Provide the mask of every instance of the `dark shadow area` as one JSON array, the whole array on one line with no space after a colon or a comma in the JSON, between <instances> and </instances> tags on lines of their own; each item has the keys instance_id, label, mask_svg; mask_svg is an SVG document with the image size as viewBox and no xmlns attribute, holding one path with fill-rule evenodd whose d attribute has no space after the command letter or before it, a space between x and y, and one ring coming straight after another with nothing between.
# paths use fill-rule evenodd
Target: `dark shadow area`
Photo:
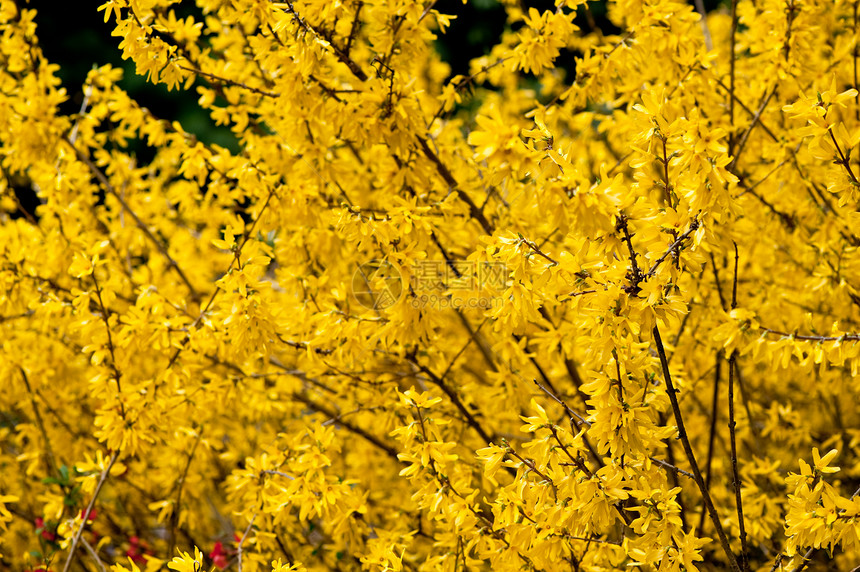
<instances>
[{"instance_id":1,"label":"dark shadow area","mask_svg":"<svg viewBox=\"0 0 860 572\"><path fill-rule=\"evenodd\" d=\"M114 20L104 23L104 12L97 11L103 0L82 0L74 2L59 2L47 0L32 0L27 7L37 10L36 20L39 43L47 59L61 67L57 73L70 96L61 106L61 113L72 115L79 112L83 98L83 88L88 72L95 67L110 64L125 71L120 85L132 98L159 118L179 121L185 130L194 134L204 143L221 145L232 150L239 150L235 138L228 128L216 126L207 113L197 106L198 95L195 89L169 91L162 85L155 85L135 73L135 64L129 60L123 60L119 44L122 38L111 36ZM193 13L199 19L199 12L192 3L184 2L186 8L176 8L178 17ZM143 160L152 152L131 140L130 147Z\"/></svg>"}]
</instances>

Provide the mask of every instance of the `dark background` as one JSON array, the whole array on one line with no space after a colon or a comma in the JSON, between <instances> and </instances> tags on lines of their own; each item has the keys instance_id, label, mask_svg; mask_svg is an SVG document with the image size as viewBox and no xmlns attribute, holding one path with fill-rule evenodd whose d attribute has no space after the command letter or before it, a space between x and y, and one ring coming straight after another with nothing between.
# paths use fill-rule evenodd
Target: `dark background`
<instances>
[{"instance_id":1,"label":"dark background","mask_svg":"<svg viewBox=\"0 0 860 572\"><path fill-rule=\"evenodd\" d=\"M95 66L109 64L126 69L122 86L137 101L163 119L178 120L186 130L196 134L202 141L237 148L229 129L216 127L205 112L198 108L196 90L168 92L163 86L157 86L134 74L134 63L122 60L118 46L120 38L110 36L114 22L103 23L103 12L96 12L104 0L83 0L60 2L49 0L32 0L22 6L36 9L37 35L48 60L60 65L59 75L70 97L64 105L63 113L72 114L78 111L82 97L82 87L88 72ZM469 60L487 53L504 31L506 20L504 8L495 0L472 0L465 6L461 0L440 0L435 7L439 12L458 15L444 35L440 33L436 49L451 66L454 74L467 72ZM606 33L618 33L617 29L606 19L606 0L588 2L594 23ZM198 21L202 16L193 3L187 1L174 7L179 15L194 15ZM570 74L574 72L574 53L568 52L559 57L556 63ZM525 8L554 9L553 0L521 0ZM589 29L589 23L582 12L575 22L583 29ZM722 0L705 0L705 6L710 10L719 5Z\"/></svg>"},{"instance_id":2,"label":"dark background","mask_svg":"<svg viewBox=\"0 0 860 572\"><path fill-rule=\"evenodd\" d=\"M113 18L105 24L104 13L96 10L105 0L58 1L54 0L17 0L19 9L36 9L37 37L47 59L60 66L58 74L69 96L61 106L61 113L68 115L78 114L83 97L83 87L88 71L106 63L125 70L121 85L138 104L149 109L159 118L180 122L183 128L207 144L217 144L237 152L238 142L228 127L217 127L207 113L197 105L198 93L193 89L168 91L163 85L155 85L136 75L134 62L121 59L120 38L111 36L114 26ZM468 64L471 59L487 54L498 41L506 26L506 12L498 0L470 0L465 6L461 0L439 0L434 7L443 14L457 14L446 34L438 34L436 47L442 58L451 65L452 74L468 74ZM18 200L19 210L10 214L14 218L39 218L36 209L40 202L25 174L18 174L8 181ZM590 16L581 7L575 22L582 30L589 30L593 24L607 35L621 32L606 17L607 0L588 1ZM193 1L186 0L172 7L179 17L193 16L196 21L202 21L203 15ZM154 150L147 147L140 141L128 141L130 150L137 155L140 163L147 163L154 155ZM556 61L556 65L566 71L568 78L575 76L575 52L565 51ZM554 0L519 0L523 9L554 10ZM732 0L704 0L708 12L722 5L727 8Z\"/></svg>"}]
</instances>

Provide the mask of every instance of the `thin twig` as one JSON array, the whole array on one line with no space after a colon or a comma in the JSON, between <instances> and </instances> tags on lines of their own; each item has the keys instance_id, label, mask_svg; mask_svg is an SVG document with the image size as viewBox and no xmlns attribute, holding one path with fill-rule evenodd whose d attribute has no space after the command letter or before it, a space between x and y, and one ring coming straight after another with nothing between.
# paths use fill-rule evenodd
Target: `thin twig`
<instances>
[{"instance_id":1,"label":"thin twig","mask_svg":"<svg viewBox=\"0 0 860 572\"><path fill-rule=\"evenodd\" d=\"M750 109L745 103L736 96L729 86L727 86L718 78L714 78L714 81L725 91L729 94L731 101L737 103L737 105L751 116L755 117L755 112ZM768 126L760 119L757 123L773 141L778 142L781 141Z\"/></svg>"},{"instance_id":2,"label":"thin twig","mask_svg":"<svg viewBox=\"0 0 860 572\"><path fill-rule=\"evenodd\" d=\"M695 7L701 18L700 20L704 38L704 41L707 51L711 51L713 48L713 42L706 19L706 12L703 0L694 0Z\"/></svg>"},{"instance_id":3,"label":"thin twig","mask_svg":"<svg viewBox=\"0 0 860 572\"><path fill-rule=\"evenodd\" d=\"M737 245L733 240L734 252L734 272L733 277L732 298L731 307L733 310L737 308L737 297L738 275L738 269L739 255Z\"/></svg>"},{"instance_id":4,"label":"thin twig","mask_svg":"<svg viewBox=\"0 0 860 572\"><path fill-rule=\"evenodd\" d=\"M459 91L471 84L478 76L503 63L508 59L503 57L499 59L490 65L482 66L482 68L473 74L457 82L454 90ZM426 129L430 129L435 121L442 116L445 111L445 103L443 102L436 111L431 119L426 125Z\"/></svg>"},{"instance_id":5,"label":"thin twig","mask_svg":"<svg viewBox=\"0 0 860 572\"><path fill-rule=\"evenodd\" d=\"M352 22L349 35L347 38L343 51L345 55L349 56L353 42L357 34L360 22L360 14L364 4L362 0L358 0L355 15Z\"/></svg>"},{"instance_id":6,"label":"thin twig","mask_svg":"<svg viewBox=\"0 0 860 572\"><path fill-rule=\"evenodd\" d=\"M555 401L564 407L569 416L574 417L577 419L576 425L584 425L589 428L592 424L587 419L567 405L565 401L535 380L533 380L536 385L550 397Z\"/></svg>"},{"instance_id":7,"label":"thin twig","mask_svg":"<svg viewBox=\"0 0 860 572\"><path fill-rule=\"evenodd\" d=\"M630 263L630 269L627 277L630 284L624 289L630 294L635 296L640 290L639 283L644 279L644 275L638 266L637 257L637 253L632 244L632 236L629 230L628 223L628 217L622 213L617 215L616 230L622 232L624 242L627 246Z\"/></svg>"},{"instance_id":8,"label":"thin twig","mask_svg":"<svg viewBox=\"0 0 860 572\"><path fill-rule=\"evenodd\" d=\"M111 469L117 460L119 455L119 451L115 451L112 455L108 464L102 472L89 503L84 512L82 521L74 537L71 545L69 549L69 553L63 568L61 572L68 572L82 538L83 531L89 518L91 512Z\"/></svg>"},{"instance_id":9,"label":"thin twig","mask_svg":"<svg viewBox=\"0 0 860 572\"><path fill-rule=\"evenodd\" d=\"M81 538L81 543L85 549L89 554L94 561L101 572L108 572L104 564L99 557L95 550L85 538Z\"/></svg>"},{"instance_id":10,"label":"thin twig","mask_svg":"<svg viewBox=\"0 0 860 572\"><path fill-rule=\"evenodd\" d=\"M665 135L661 135L662 149L662 158L657 158L663 165L663 173L662 175L665 194L665 198L667 206L674 209L676 205L674 203L673 198L673 189L669 179L669 159L667 153L667 138Z\"/></svg>"},{"instance_id":11,"label":"thin twig","mask_svg":"<svg viewBox=\"0 0 860 572\"><path fill-rule=\"evenodd\" d=\"M119 202L121 206L134 220L137 225L144 234L167 260L170 267L174 269L188 289L191 295L195 300L199 299L199 294L181 268L169 253L167 247L162 244L155 236L149 228L131 208L121 195L114 187L107 178L88 156L78 149L68 137L64 137L63 140L70 145L77 158L87 166L91 172L106 190L110 194Z\"/></svg>"},{"instance_id":12,"label":"thin twig","mask_svg":"<svg viewBox=\"0 0 860 572\"><path fill-rule=\"evenodd\" d=\"M177 493L173 511L170 518L170 537L168 550L167 554L172 554L174 550L176 541L176 531L180 515L181 507L181 501L183 488L187 478L191 464L203 434L202 428L197 432L197 436L189 454L182 473L177 483Z\"/></svg>"},{"instance_id":13,"label":"thin twig","mask_svg":"<svg viewBox=\"0 0 860 572\"><path fill-rule=\"evenodd\" d=\"M225 272L225 275L229 274L235 266L239 264L241 255L244 248L250 239L254 236L254 232L258 223L262 218L270 203L272 198L276 195L276 187L273 186L267 195L266 199L257 216L251 224L249 229L245 232L242 241L235 250L234 256ZM204 317L214 302L221 289L215 288L205 305L189 328L189 333L187 333L183 340L172 356L166 369L170 369L176 361L181 353L186 347L191 338L191 331L198 329Z\"/></svg>"},{"instance_id":14,"label":"thin twig","mask_svg":"<svg viewBox=\"0 0 860 572\"><path fill-rule=\"evenodd\" d=\"M712 472L712 461L713 457L719 407L719 387L721 375L721 368L724 355L722 351L718 351L716 356L713 389L710 430L708 437L708 443L707 456L705 466L705 483L707 487L710 487ZM705 520L705 512L702 511L698 529L701 533Z\"/></svg>"},{"instance_id":15,"label":"thin twig","mask_svg":"<svg viewBox=\"0 0 860 572\"><path fill-rule=\"evenodd\" d=\"M650 460L667 469L675 473L680 474L689 478L695 480L695 476L694 474L680 468L673 464L668 462L652 456L653 457L649 457Z\"/></svg>"},{"instance_id":16,"label":"thin twig","mask_svg":"<svg viewBox=\"0 0 860 572\"><path fill-rule=\"evenodd\" d=\"M736 441L734 399L734 386L737 355L737 350L733 350L729 359L728 404L729 421L728 423L730 439L732 475L739 526L739 531L742 549L741 558L741 567L745 572L749 570L748 548L741 490L741 483L738 468L738 461ZM737 246L734 242L734 269L731 306L732 310L737 308L738 265L739 257Z\"/></svg>"},{"instance_id":17,"label":"thin twig","mask_svg":"<svg viewBox=\"0 0 860 572\"><path fill-rule=\"evenodd\" d=\"M414 361L409 360L412 364L427 375L433 383L439 387L447 396L464 417L466 422L481 438L484 443L488 444L494 441L493 436L488 433L481 425L476 418L465 406L456 391L451 387L442 379L434 373L429 368Z\"/></svg>"},{"instance_id":18,"label":"thin twig","mask_svg":"<svg viewBox=\"0 0 860 572\"><path fill-rule=\"evenodd\" d=\"M557 266L559 263L551 257L546 254L535 244L520 235L519 237L521 241L525 244L534 252L554 265Z\"/></svg>"},{"instance_id":19,"label":"thin twig","mask_svg":"<svg viewBox=\"0 0 860 572\"><path fill-rule=\"evenodd\" d=\"M828 128L827 131L835 147L839 157L838 162L843 165L855 186L860 185L860 182L854 173L849 161L848 156L844 154L833 132L832 128Z\"/></svg>"},{"instance_id":20,"label":"thin twig","mask_svg":"<svg viewBox=\"0 0 860 572\"><path fill-rule=\"evenodd\" d=\"M553 496L557 498L557 487L551 478L538 469L534 461L522 457L505 441L503 445L509 455L511 455L524 464L530 471L535 473L548 484L549 484L553 492Z\"/></svg>"},{"instance_id":21,"label":"thin twig","mask_svg":"<svg viewBox=\"0 0 860 572\"><path fill-rule=\"evenodd\" d=\"M730 438L732 479L734 491L742 550L741 559L741 566L744 571L749 570L748 547L741 489L741 484L738 467L738 460L736 438L736 428L734 402L734 391L737 351L731 353L728 365L729 371L728 390L729 432Z\"/></svg>"},{"instance_id":22,"label":"thin twig","mask_svg":"<svg viewBox=\"0 0 860 572\"><path fill-rule=\"evenodd\" d=\"M232 80L218 76L209 72L205 72L199 69L191 67L187 67L180 65L176 65L181 69L203 76L223 84L242 88L266 97L273 98L281 97L279 93L270 92Z\"/></svg>"},{"instance_id":23,"label":"thin twig","mask_svg":"<svg viewBox=\"0 0 860 572\"><path fill-rule=\"evenodd\" d=\"M768 95L764 97L762 102L755 114L750 124L742 135L737 147L734 151L734 156L727 168L728 171L733 172L735 167L753 129L759 121L762 114L773 97L776 94L777 88L776 84L774 86Z\"/></svg>"},{"instance_id":24,"label":"thin twig","mask_svg":"<svg viewBox=\"0 0 860 572\"><path fill-rule=\"evenodd\" d=\"M700 224L697 219L694 218L691 222L689 227L685 232L678 236L676 240L669 247L655 262L644 277L647 278L654 276L659 266L666 258L670 254L677 249L683 241L699 228Z\"/></svg>"},{"instance_id":25,"label":"thin twig","mask_svg":"<svg viewBox=\"0 0 860 572\"><path fill-rule=\"evenodd\" d=\"M258 514L256 511L253 516L245 530L240 540L237 545L237 560L238 558L237 568L238 572L242 572L243 560L243 546Z\"/></svg>"},{"instance_id":26,"label":"thin twig","mask_svg":"<svg viewBox=\"0 0 860 572\"><path fill-rule=\"evenodd\" d=\"M96 293L97 300L105 327L107 336L107 345L111 358L111 368L115 378L117 389L117 398L119 402L121 416L125 421L126 417L126 413L122 396L122 391L121 380L122 374L119 369L116 358L109 319L110 315L104 303L100 286L96 277L96 269L93 267L92 277Z\"/></svg>"},{"instance_id":27,"label":"thin twig","mask_svg":"<svg viewBox=\"0 0 860 572\"><path fill-rule=\"evenodd\" d=\"M35 394L30 384L26 372L23 367L19 366L18 368L27 389L34 414L35 421L44 441L45 451L45 455L47 462L48 468L57 479L61 476L57 466L55 456L42 418L38 407L35 400Z\"/></svg>"},{"instance_id":28,"label":"thin twig","mask_svg":"<svg viewBox=\"0 0 860 572\"><path fill-rule=\"evenodd\" d=\"M436 153L432 150L424 137L418 136L416 137L424 155L436 166L436 170L452 191L457 193L458 198L464 202L469 208L471 217L475 219L481 226L485 233L489 235L493 234L493 227L486 218L480 209L466 192L461 189L459 184L445 164L441 160Z\"/></svg>"},{"instance_id":29,"label":"thin twig","mask_svg":"<svg viewBox=\"0 0 860 572\"><path fill-rule=\"evenodd\" d=\"M814 548L809 548L806 553L802 556L802 560L800 565L794 568L791 572L802 572L808 565L811 561L811 557L814 551Z\"/></svg>"},{"instance_id":30,"label":"thin twig","mask_svg":"<svg viewBox=\"0 0 860 572\"><path fill-rule=\"evenodd\" d=\"M731 21L730 44L730 75L729 98L729 121L730 129L734 128L735 83L736 71L736 57L735 53L736 49L736 34L738 25L737 6L737 0L731 0ZM734 135L732 132L729 137L728 154L732 155L734 144Z\"/></svg>"},{"instance_id":31,"label":"thin twig","mask_svg":"<svg viewBox=\"0 0 860 572\"><path fill-rule=\"evenodd\" d=\"M307 21L303 19L295 9L291 0L286 0L287 7L285 11L293 16L294 20L302 29L327 42L338 59L349 68L353 75L361 81L366 81L369 77L354 60L343 50L338 47L331 36L311 26Z\"/></svg>"},{"instance_id":32,"label":"thin twig","mask_svg":"<svg viewBox=\"0 0 860 572\"><path fill-rule=\"evenodd\" d=\"M302 392L295 392L290 396L294 400L305 404L312 410L335 420L336 424L374 445L392 459L399 462L397 450L386 444L379 438L356 425L348 421L341 419L337 412L330 409L311 399Z\"/></svg>"},{"instance_id":33,"label":"thin twig","mask_svg":"<svg viewBox=\"0 0 860 572\"><path fill-rule=\"evenodd\" d=\"M742 572L733 553L708 489L705 483L690 443L683 420L675 388L672 381L667 358L657 324L653 329L653 334L661 364L667 392L672 408L678 429L680 439L693 472L694 478L702 496L705 505L718 536L720 544L729 562L729 566L736 572Z\"/></svg>"},{"instance_id":34,"label":"thin twig","mask_svg":"<svg viewBox=\"0 0 860 572\"><path fill-rule=\"evenodd\" d=\"M442 373L441 378L444 379L450 372L456 363L468 347L473 343L479 345L475 337L489 318L485 318L474 332L474 335L469 338L466 342L450 361L444 372ZM471 334L471 328L469 328Z\"/></svg>"},{"instance_id":35,"label":"thin twig","mask_svg":"<svg viewBox=\"0 0 860 572\"><path fill-rule=\"evenodd\" d=\"M837 341L860 341L860 334L846 334L839 336L830 336L806 335L795 333L791 333L780 330L764 327L759 327L759 331L765 334L780 336L782 337L800 341L822 342Z\"/></svg>"},{"instance_id":36,"label":"thin twig","mask_svg":"<svg viewBox=\"0 0 860 572\"><path fill-rule=\"evenodd\" d=\"M287 473L281 471L273 470L264 470L259 473L262 474L267 474L272 475L281 476L290 480L295 480L295 477Z\"/></svg>"},{"instance_id":37,"label":"thin twig","mask_svg":"<svg viewBox=\"0 0 860 572\"><path fill-rule=\"evenodd\" d=\"M855 119L860 120L860 84L858 84L858 56L860 56L860 52L857 39L858 27L858 8L860 8L860 0L855 0L853 4L853 17L854 39L855 37L854 46L852 51L853 61L853 78L854 88L859 91L855 97Z\"/></svg>"}]
</instances>

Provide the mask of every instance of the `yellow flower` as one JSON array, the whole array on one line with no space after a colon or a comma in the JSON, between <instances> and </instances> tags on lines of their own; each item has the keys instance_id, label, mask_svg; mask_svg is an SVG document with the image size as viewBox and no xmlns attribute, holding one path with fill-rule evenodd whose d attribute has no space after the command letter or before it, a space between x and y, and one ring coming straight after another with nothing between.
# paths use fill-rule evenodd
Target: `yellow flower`
<instances>
[{"instance_id":1,"label":"yellow flower","mask_svg":"<svg viewBox=\"0 0 860 572\"><path fill-rule=\"evenodd\" d=\"M835 473L840 471L840 467L832 467L828 466L833 459L838 455L839 451L835 449L830 450L824 457L820 457L818 448L813 448L813 465L816 472L823 474Z\"/></svg>"},{"instance_id":2,"label":"yellow flower","mask_svg":"<svg viewBox=\"0 0 860 572\"><path fill-rule=\"evenodd\" d=\"M204 567L203 555L195 545L194 550L194 556L192 557L189 553L180 551L180 556L175 557L169 562L167 567L178 572L201 572Z\"/></svg>"}]
</instances>

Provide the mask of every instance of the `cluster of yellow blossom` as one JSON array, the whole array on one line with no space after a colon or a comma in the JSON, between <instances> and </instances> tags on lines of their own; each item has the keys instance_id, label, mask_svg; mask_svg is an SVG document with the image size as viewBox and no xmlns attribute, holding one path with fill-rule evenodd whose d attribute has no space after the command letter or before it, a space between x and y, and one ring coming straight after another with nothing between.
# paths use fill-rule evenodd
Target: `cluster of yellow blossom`
<instances>
[{"instance_id":1,"label":"cluster of yellow blossom","mask_svg":"<svg viewBox=\"0 0 860 572\"><path fill-rule=\"evenodd\" d=\"M122 71L106 65L92 70L83 86L64 86L39 47L34 10L14 0L0 0L0 568L16 570L204 571L429 570L733 571L848 570L860 564L860 167L859 3L846 0L735 0L705 16L682 0L612 0L606 3L616 36L595 28L585 0L557 0L549 11L506 0L507 30L485 56L469 61L469 75L454 75L432 47L457 14L440 14L434 0L197 0L191 16L173 0L107 0L100 9L138 73L170 89L197 90L199 106L236 135L238 152L202 141L178 122L157 116L121 89ZM62 114L68 88L84 93L79 113ZM40 205L31 213L18 200L22 187L34 191ZM152 150L145 163L132 150Z\"/></svg>"}]
</instances>

